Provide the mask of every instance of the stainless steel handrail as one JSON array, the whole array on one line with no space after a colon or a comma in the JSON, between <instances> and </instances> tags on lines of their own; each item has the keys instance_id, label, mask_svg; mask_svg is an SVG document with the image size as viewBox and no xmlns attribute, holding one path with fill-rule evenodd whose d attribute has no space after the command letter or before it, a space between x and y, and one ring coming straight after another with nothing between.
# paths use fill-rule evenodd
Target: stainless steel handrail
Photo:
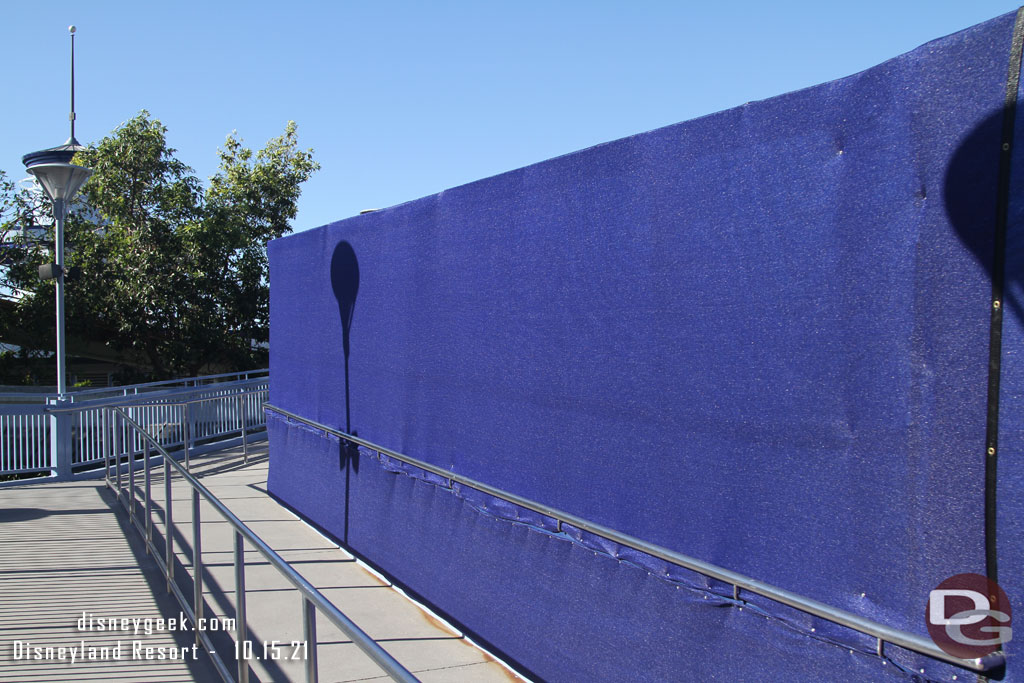
<instances>
[{"instance_id":1,"label":"stainless steel handrail","mask_svg":"<svg viewBox=\"0 0 1024 683\"><path fill-rule=\"evenodd\" d=\"M147 446L144 455L146 521L140 523L135 514L134 466L130 467L129 499L123 495L119 465L116 483L110 479L108 462L106 473L106 485L113 489L115 485L118 498L129 511L129 519L144 537L149 551L166 578L168 589L175 595L188 617L197 625L196 637L209 653L221 677L226 681L232 680L226 665L204 632L198 628L197 617L202 617L201 521L199 517L200 495L233 527L235 534L236 618L237 642L246 640L244 569L244 540L248 542L299 591L303 604L303 619L307 645L306 679L312 682L317 682L315 613L319 610L367 655L395 680L411 683L418 680L378 644L345 615L250 529L181 465L139 424L121 407L113 406L108 409L143 436ZM195 569L193 606L187 600L173 580L174 558L172 548L174 529L170 480L172 467L192 489L194 564ZM166 502L166 559L162 558L152 540L149 453L150 445L163 456ZM238 658L238 681L248 681L249 666L245 658Z\"/></svg>"},{"instance_id":2,"label":"stainless steel handrail","mask_svg":"<svg viewBox=\"0 0 1024 683\"><path fill-rule=\"evenodd\" d=\"M965 660L946 653L933 642L915 634L899 630L784 589L677 552L543 504L474 480L308 419L266 402L264 407L281 415L414 466L503 500L534 511L575 527L734 586L733 597L739 599L740 588L876 638L877 654L884 657L884 644L889 643L940 660L978 672L986 672L1005 664L1005 654L996 652L981 658Z\"/></svg>"},{"instance_id":3,"label":"stainless steel handrail","mask_svg":"<svg viewBox=\"0 0 1024 683\"><path fill-rule=\"evenodd\" d=\"M240 377L239 381L245 381L256 378L265 378L269 376L269 369L264 368L251 370L216 374L177 379L156 381L123 386L107 387L99 387L88 389L81 389L74 391L69 394L72 398L93 394L115 392L119 390L133 390L133 395L137 395L139 389L165 386L171 388L174 384L182 385L181 388L188 388L190 382L192 388L198 388L206 386L215 386L221 382L209 382L209 380L221 379L227 377ZM49 395L56 396L52 391Z\"/></svg>"},{"instance_id":4,"label":"stainless steel handrail","mask_svg":"<svg viewBox=\"0 0 1024 683\"><path fill-rule=\"evenodd\" d=\"M198 389L238 382L244 382L256 379L269 379L269 368L200 376L127 385L81 389L75 389L67 394L67 401L74 402L81 400L92 400L88 396L99 394L118 394L123 397L143 396L154 392L147 391L139 392L140 389L148 390L155 389L159 390L164 388L169 391L176 389ZM33 392L31 387L26 387L18 392L0 392L0 399L20 399L24 401L33 400L43 403L58 398L58 394L49 388ZM239 379L226 382L214 382L209 380L219 380L228 377L238 377Z\"/></svg>"},{"instance_id":5,"label":"stainless steel handrail","mask_svg":"<svg viewBox=\"0 0 1024 683\"><path fill-rule=\"evenodd\" d=\"M237 388L239 390L215 396L206 396L183 401L171 399L180 397L180 393L153 397L140 401L136 395L124 396L87 404L46 405L42 410L46 413L76 413L86 410L96 410L120 407L142 408L151 407L183 407L182 415L179 425L184 433L182 442L187 470L190 465L190 442L194 440L191 434L191 423L188 412L188 407L193 404L231 399L237 400L240 408L239 415L241 420L240 437L242 441L244 462L248 464L250 426L247 422L243 404L245 397L253 395L264 394L270 391L268 387L249 388L250 382L242 381L217 385L222 391ZM209 389L205 388L195 388L194 391L205 391ZM118 451L118 463L122 454Z\"/></svg>"},{"instance_id":6,"label":"stainless steel handrail","mask_svg":"<svg viewBox=\"0 0 1024 683\"><path fill-rule=\"evenodd\" d=\"M234 387L243 388L249 385L252 380L242 380L238 382L223 383L189 388L170 394L131 394L77 404L47 404L44 409L49 413L78 412L84 410L123 406L133 407L140 406L179 406L189 403L223 399L225 395L182 401L172 400L190 392L199 392L215 390L226 390ZM240 392L234 392L229 395L248 394L267 392L268 388L264 387L259 389L245 389Z\"/></svg>"}]
</instances>

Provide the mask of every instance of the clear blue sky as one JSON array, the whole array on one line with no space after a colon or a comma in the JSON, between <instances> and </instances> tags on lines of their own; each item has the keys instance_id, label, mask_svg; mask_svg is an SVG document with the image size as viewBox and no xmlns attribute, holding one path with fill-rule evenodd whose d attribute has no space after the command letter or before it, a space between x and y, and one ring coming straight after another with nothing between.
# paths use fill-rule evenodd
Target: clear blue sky
<instances>
[{"instance_id":1,"label":"clear blue sky","mask_svg":"<svg viewBox=\"0 0 1024 683\"><path fill-rule=\"evenodd\" d=\"M161 3L55 0L5 3L0 28L0 63L5 64L0 122L0 167L16 179L24 177L21 154L62 143L68 137L68 24L76 24L77 139L95 142L144 107L169 128L169 142L204 180L216 170L216 150L234 129L254 148L282 132L287 119L298 122L300 145L312 148L323 169L305 185L294 229L307 229L372 208L389 206L585 147L852 74L934 39L1016 9L1014 3L992 0L913 2L587 2L492 1L234 2L180 0Z\"/></svg>"}]
</instances>

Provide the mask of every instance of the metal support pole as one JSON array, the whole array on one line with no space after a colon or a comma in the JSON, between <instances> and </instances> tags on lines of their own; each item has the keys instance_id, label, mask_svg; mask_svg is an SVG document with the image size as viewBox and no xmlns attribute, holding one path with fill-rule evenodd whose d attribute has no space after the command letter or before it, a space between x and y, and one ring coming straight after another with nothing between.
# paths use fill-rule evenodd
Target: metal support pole
<instances>
[{"instance_id":1,"label":"metal support pole","mask_svg":"<svg viewBox=\"0 0 1024 683\"><path fill-rule=\"evenodd\" d=\"M307 683L317 683L318 677L316 634L316 613L315 606L307 598L303 597L304 623L304 635L307 649L306 670L306 679Z\"/></svg>"},{"instance_id":2,"label":"metal support pole","mask_svg":"<svg viewBox=\"0 0 1024 683\"><path fill-rule=\"evenodd\" d=\"M186 466L186 470L190 472L190 450L189 445L191 433L189 418L189 406L187 403L183 405L183 423L184 449Z\"/></svg>"},{"instance_id":3,"label":"metal support pole","mask_svg":"<svg viewBox=\"0 0 1024 683\"><path fill-rule=\"evenodd\" d=\"M248 683L249 677L249 665L245 655L246 651L244 644L247 639L245 580L244 538L240 532L236 531L234 553L236 592L236 641L238 650L238 683Z\"/></svg>"},{"instance_id":4,"label":"metal support pole","mask_svg":"<svg viewBox=\"0 0 1024 683\"><path fill-rule=\"evenodd\" d=\"M171 585L173 581L174 569L174 553L173 548L174 538L173 505L171 478L171 468L169 459L165 457L164 464L165 510L165 558L167 574L167 592L171 593Z\"/></svg>"},{"instance_id":5,"label":"metal support pole","mask_svg":"<svg viewBox=\"0 0 1024 683\"><path fill-rule=\"evenodd\" d=\"M152 541L152 521L151 488L150 455L150 448L148 440L144 440L143 458L145 495L145 523L146 553L150 554L150 545Z\"/></svg>"},{"instance_id":6,"label":"metal support pole","mask_svg":"<svg viewBox=\"0 0 1024 683\"><path fill-rule=\"evenodd\" d=\"M122 494L121 457L121 447L123 442L121 429L119 425L120 419L119 415L115 412L113 418L114 437L113 441L115 462L117 494L119 499Z\"/></svg>"},{"instance_id":7,"label":"metal support pole","mask_svg":"<svg viewBox=\"0 0 1024 683\"><path fill-rule=\"evenodd\" d=\"M71 478L71 465L73 451L72 438L73 434L72 423L74 416L71 412L60 410L69 406L70 402L63 399L48 399L47 403L56 407L58 411L51 413L49 418L50 426L50 459L49 466L53 475L59 480L67 480Z\"/></svg>"},{"instance_id":8,"label":"metal support pole","mask_svg":"<svg viewBox=\"0 0 1024 683\"><path fill-rule=\"evenodd\" d=\"M104 454L105 478L105 482L108 488L112 488L110 472L110 454L111 446L109 438L110 434L109 428L110 418L110 408L104 408L102 412L103 419L102 428L103 438L101 443Z\"/></svg>"},{"instance_id":9,"label":"metal support pole","mask_svg":"<svg viewBox=\"0 0 1024 683\"><path fill-rule=\"evenodd\" d=\"M245 398L241 393L238 398L239 411L241 423L241 435L243 447L243 460L246 465L248 461L247 424L245 405Z\"/></svg>"},{"instance_id":10,"label":"metal support pole","mask_svg":"<svg viewBox=\"0 0 1024 683\"><path fill-rule=\"evenodd\" d=\"M55 247L55 261L57 266L56 289L56 343L57 365L57 388L59 399L64 400L67 391L66 380L66 362L65 317L64 294L65 280L63 271L64 261L64 239L65 205L64 200L58 199L53 201L53 212L56 224Z\"/></svg>"},{"instance_id":11,"label":"metal support pole","mask_svg":"<svg viewBox=\"0 0 1024 683\"><path fill-rule=\"evenodd\" d=\"M129 520L135 522L135 491L135 470L134 455L131 446L131 435L128 436L128 446L127 450L129 470L129 485L127 498L129 506Z\"/></svg>"},{"instance_id":12,"label":"metal support pole","mask_svg":"<svg viewBox=\"0 0 1024 683\"><path fill-rule=\"evenodd\" d=\"M197 645L202 645L200 635L199 625L203 616L203 584L202 573L203 569L202 560L201 535L200 502L199 490L192 488L193 560L194 606L196 641Z\"/></svg>"}]
</instances>

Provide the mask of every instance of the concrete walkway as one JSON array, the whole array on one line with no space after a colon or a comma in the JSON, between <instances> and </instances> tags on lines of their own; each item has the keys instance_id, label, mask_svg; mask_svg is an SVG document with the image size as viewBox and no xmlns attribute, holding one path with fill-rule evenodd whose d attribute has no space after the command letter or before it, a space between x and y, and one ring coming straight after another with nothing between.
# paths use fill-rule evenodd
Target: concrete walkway
<instances>
[{"instance_id":1,"label":"concrete walkway","mask_svg":"<svg viewBox=\"0 0 1024 683\"><path fill-rule=\"evenodd\" d=\"M208 657L200 651L193 660L194 633L156 629L159 618L179 618L178 603L166 592L165 581L114 496L99 482L60 483L0 489L0 666L0 681L108 680L197 681L219 680ZM242 465L240 449L217 452L192 460L193 472L215 495L331 601L422 681L482 682L516 680L509 670L432 616L277 503L266 492L266 443L250 448L249 465ZM246 548L246 574L249 639L253 644L251 681L305 681L303 650L291 641L302 641L302 601L297 591L253 549ZM210 506L202 504L205 617L235 618L232 528ZM325 618L317 616L319 681L387 680L382 671ZM192 566L191 491L176 477L172 477L176 581L186 596L192 596L193 586L183 570ZM108 647L106 661L56 661L57 651L42 651L43 660L15 659L14 643L29 641L33 647L85 646L87 653L101 658L105 652L88 648ZM163 467L153 469L154 541L157 548L165 547ZM140 631L98 631L98 618L140 618ZM234 671L234 633L208 631L222 655ZM179 654L185 649L184 660L146 660L145 655ZM110 659L118 640L122 643L121 660ZM137 472L136 487L141 505L142 475ZM152 634L145 634L145 619L150 619Z\"/></svg>"},{"instance_id":2,"label":"concrete walkway","mask_svg":"<svg viewBox=\"0 0 1024 683\"><path fill-rule=\"evenodd\" d=\"M0 489L0 680L6 681L219 681L205 655L172 662L132 659L131 645L135 640L152 647L188 647L192 641L184 634L165 631L135 637L132 632L80 630L78 621L84 613L104 618L150 619L178 613L176 601L167 594L155 563L146 555L139 535L126 526L124 511L114 512L115 496L96 482L59 484L42 484ZM62 652L58 648L81 647L83 641L100 659L80 661L82 653ZM29 643L44 659L28 659L15 649ZM113 648L122 643L120 653Z\"/></svg>"}]
</instances>

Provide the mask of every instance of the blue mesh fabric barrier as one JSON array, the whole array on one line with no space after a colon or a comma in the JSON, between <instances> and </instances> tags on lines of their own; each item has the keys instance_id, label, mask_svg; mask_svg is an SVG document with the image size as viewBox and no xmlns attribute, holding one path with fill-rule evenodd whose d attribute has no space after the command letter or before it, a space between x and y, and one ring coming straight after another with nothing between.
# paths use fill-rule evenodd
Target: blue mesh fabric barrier
<instances>
[{"instance_id":1,"label":"blue mesh fabric barrier","mask_svg":"<svg viewBox=\"0 0 1024 683\"><path fill-rule=\"evenodd\" d=\"M924 635L927 593L952 573L985 571L985 435L991 281L1000 134L1013 19L1008 14L841 80L582 151L271 243L271 401L283 408L467 476L895 627ZM279 418L271 418L271 491L528 672L546 680L621 678L783 677L788 680L885 679L911 671L942 680L966 672L891 648L889 662L874 656L874 641L761 599L740 610L729 588L531 517L519 519L494 501L443 484ZM999 492L1000 580L1016 606L1023 595L1024 355L1021 201L1013 200L1009 236Z\"/></svg>"},{"instance_id":2,"label":"blue mesh fabric barrier","mask_svg":"<svg viewBox=\"0 0 1024 683\"><path fill-rule=\"evenodd\" d=\"M1017 115L1014 137L1016 145L1012 170L1006 252L1006 279L1001 377L998 487L997 542L1000 567L998 580L1008 595L1016 615L1024 614L1024 465L1024 342L1024 161L1017 156L1024 142L1024 117ZM1008 671L1010 680L1024 680L1024 674L1019 671L1021 656L1024 651L1024 637L1019 636L1004 646L1009 660ZM1024 106L1024 88L1018 92L1018 108Z\"/></svg>"}]
</instances>

